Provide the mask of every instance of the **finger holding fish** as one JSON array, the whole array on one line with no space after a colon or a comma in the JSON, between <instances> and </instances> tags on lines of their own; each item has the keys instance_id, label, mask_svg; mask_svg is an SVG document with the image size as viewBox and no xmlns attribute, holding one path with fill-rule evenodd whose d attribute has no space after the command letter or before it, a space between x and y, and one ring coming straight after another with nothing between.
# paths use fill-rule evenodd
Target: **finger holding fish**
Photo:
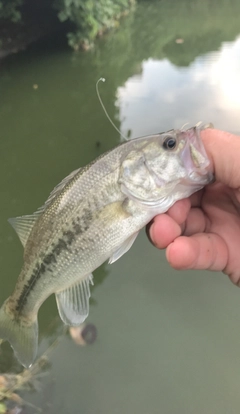
<instances>
[{"instance_id":1,"label":"finger holding fish","mask_svg":"<svg viewBox=\"0 0 240 414\"><path fill-rule=\"evenodd\" d=\"M150 240L154 245L160 249L164 249L177 237L181 235L185 227L185 222L191 207L190 199L182 199L184 200L177 201L165 214L157 215L147 227L147 234Z\"/></svg>"}]
</instances>

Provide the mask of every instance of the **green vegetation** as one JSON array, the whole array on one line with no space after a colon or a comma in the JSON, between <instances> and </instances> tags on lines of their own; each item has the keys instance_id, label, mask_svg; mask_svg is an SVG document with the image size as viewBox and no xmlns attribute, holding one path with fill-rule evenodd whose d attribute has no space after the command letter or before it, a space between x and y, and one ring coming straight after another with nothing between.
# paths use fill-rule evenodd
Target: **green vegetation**
<instances>
[{"instance_id":1,"label":"green vegetation","mask_svg":"<svg viewBox=\"0 0 240 414\"><path fill-rule=\"evenodd\" d=\"M99 1L91 0L55 0L54 4L58 12L58 16L61 21L69 20L74 23L76 31L68 34L69 44L75 49L81 48L88 49L92 44L97 35L101 35L105 31L117 25L120 17L128 13L135 1L133 0L97 0Z\"/></svg>"},{"instance_id":2,"label":"green vegetation","mask_svg":"<svg viewBox=\"0 0 240 414\"><path fill-rule=\"evenodd\" d=\"M60 22L64 22L68 21L74 30L68 34L69 45L76 50L80 48L87 50L92 46L95 38L111 28L118 26L118 20L123 16L129 13L135 3L135 0L47 0L0 0L0 21L21 22L25 23L24 12L29 16L29 11L34 14L34 8L37 9L40 18L44 19L47 14L52 14L53 9L58 16Z\"/></svg>"},{"instance_id":3,"label":"green vegetation","mask_svg":"<svg viewBox=\"0 0 240 414\"><path fill-rule=\"evenodd\" d=\"M4 19L9 20L12 22L17 22L21 20L21 14L19 10L20 6L22 6L23 2L23 0L1 0L0 3L0 19Z\"/></svg>"}]
</instances>

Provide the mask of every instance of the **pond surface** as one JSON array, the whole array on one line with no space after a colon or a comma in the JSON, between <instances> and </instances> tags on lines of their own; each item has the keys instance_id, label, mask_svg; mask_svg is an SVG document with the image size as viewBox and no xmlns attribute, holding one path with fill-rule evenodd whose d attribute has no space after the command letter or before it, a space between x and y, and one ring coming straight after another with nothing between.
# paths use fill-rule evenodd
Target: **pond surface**
<instances>
[{"instance_id":1,"label":"pond surface","mask_svg":"<svg viewBox=\"0 0 240 414\"><path fill-rule=\"evenodd\" d=\"M71 171L85 164L120 142L121 138L107 120L98 101L95 89L96 81L103 76L107 81L99 85L100 93L110 116L125 135L133 137L181 127L186 123L193 125L200 121L213 123L217 128L240 134L240 39L239 26L240 4L237 0L229 2L200 0L193 2L184 0L167 2L143 2L122 22L120 28L99 40L95 48L88 53L75 55L66 47L44 42L2 63L0 75L0 120L1 126L0 157L0 181L1 201L0 224L1 304L12 291L22 263L22 248L17 237L7 222L7 218L32 213L43 203L54 186ZM59 342L49 354L48 376L41 378L41 392L21 394L25 399L42 408L44 413L121 414L158 414L238 414L240 405L240 360L239 356L240 336L240 293L223 274L203 271L178 272L171 269L166 261L164 253L151 246L143 231L129 252L113 265L103 265L95 273L95 283L88 321L96 326L99 335L94 345L82 347L75 345L69 335L61 335L62 327L53 296L44 303L39 313L40 336L39 357L58 336ZM0 370L20 370L8 346L4 346L0 358ZM27 408L29 414L36 411L31 408Z\"/></svg>"}]
</instances>

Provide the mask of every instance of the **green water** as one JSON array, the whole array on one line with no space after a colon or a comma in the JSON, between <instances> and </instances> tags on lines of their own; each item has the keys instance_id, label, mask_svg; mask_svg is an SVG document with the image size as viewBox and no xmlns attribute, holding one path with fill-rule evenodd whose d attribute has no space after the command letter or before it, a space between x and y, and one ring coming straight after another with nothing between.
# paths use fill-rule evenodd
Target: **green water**
<instances>
[{"instance_id":1,"label":"green water","mask_svg":"<svg viewBox=\"0 0 240 414\"><path fill-rule=\"evenodd\" d=\"M124 20L118 30L99 40L94 50L87 54L74 55L67 47L46 41L19 55L11 57L1 64L0 75L0 187L1 197L0 228L1 302L11 293L22 263L22 247L6 218L33 212L43 203L54 186L71 171L93 159L98 155L119 143L120 137L107 120L99 104L95 90L96 81L103 76L107 81L99 85L102 98L111 117L124 134L129 134L133 137L179 127L188 122L192 125L199 121L214 123L218 128L240 133L239 115L240 107L240 45L239 26L240 4L236 1L186 1L144 2ZM41 378L41 391L20 394L27 400L42 408L44 413L80 414L237 414L240 410L240 360L239 356L240 336L240 292L222 274L203 271L193 272L179 272L172 270L166 262L164 254L151 246L143 231L128 254L112 265L104 265L95 272L95 286L92 293L92 303L88 320L98 328L97 341L91 346L77 347L68 335L61 336L62 325L58 317L54 297L49 298L39 311L40 339L39 356L45 351L56 337L61 337L59 343L49 355L48 376ZM0 358L0 369L19 370L9 347L4 345ZM35 413L34 409L28 408L26 413ZM183 43L177 44L175 39L183 39Z\"/></svg>"}]
</instances>

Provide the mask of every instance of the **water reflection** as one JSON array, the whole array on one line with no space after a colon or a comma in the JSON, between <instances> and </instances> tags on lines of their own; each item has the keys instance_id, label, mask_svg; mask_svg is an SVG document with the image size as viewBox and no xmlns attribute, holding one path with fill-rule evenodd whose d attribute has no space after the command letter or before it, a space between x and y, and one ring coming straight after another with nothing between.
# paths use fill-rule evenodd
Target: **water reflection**
<instances>
[{"instance_id":1,"label":"water reflection","mask_svg":"<svg viewBox=\"0 0 240 414\"><path fill-rule=\"evenodd\" d=\"M187 67L179 68L166 59L158 60L148 59L142 62L141 73L130 77L118 90L117 94L118 98L117 103L120 107L121 131L125 134L130 129L132 137L166 130L172 128L178 128L187 123L191 125L199 121L212 122L217 128L239 133L240 129L238 115L240 108L240 38L238 37L234 42L224 43L219 50L198 57Z\"/></svg>"}]
</instances>

